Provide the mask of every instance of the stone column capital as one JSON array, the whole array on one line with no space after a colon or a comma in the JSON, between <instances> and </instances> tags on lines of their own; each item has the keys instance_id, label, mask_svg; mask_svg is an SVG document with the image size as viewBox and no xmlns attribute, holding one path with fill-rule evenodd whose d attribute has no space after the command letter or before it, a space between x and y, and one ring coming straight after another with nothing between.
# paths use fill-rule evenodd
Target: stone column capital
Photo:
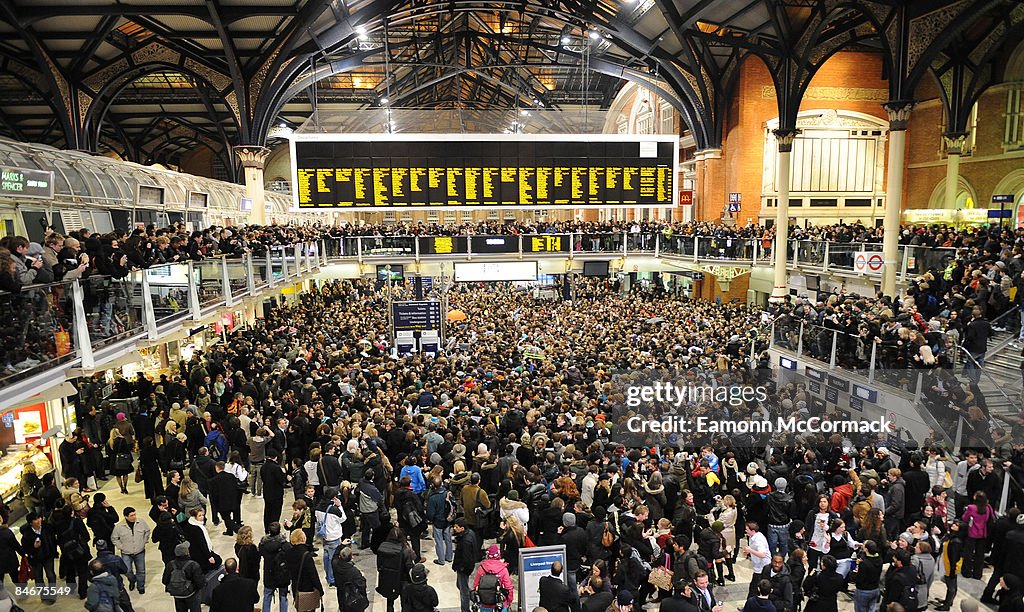
<instances>
[{"instance_id":1,"label":"stone column capital","mask_svg":"<svg viewBox=\"0 0 1024 612\"><path fill-rule=\"evenodd\" d=\"M722 159L722 148L708 148L697 151L695 155L701 155L700 159Z\"/></svg>"},{"instance_id":2,"label":"stone column capital","mask_svg":"<svg viewBox=\"0 0 1024 612\"><path fill-rule=\"evenodd\" d=\"M951 132L949 133L944 133L942 137L948 155L962 155L967 139L967 134L960 132Z\"/></svg>"},{"instance_id":3,"label":"stone column capital","mask_svg":"<svg viewBox=\"0 0 1024 612\"><path fill-rule=\"evenodd\" d=\"M906 131L911 111L916 104L912 101L905 101L890 101L883 104L883 107L886 111L888 115L890 124L889 131Z\"/></svg>"},{"instance_id":4,"label":"stone column capital","mask_svg":"<svg viewBox=\"0 0 1024 612\"><path fill-rule=\"evenodd\" d=\"M792 151L793 144L796 138L801 132L801 130L794 128L772 130L777 142L780 153L786 153Z\"/></svg>"},{"instance_id":5,"label":"stone column capital","mask_svg":"<svg viewBox=\"0 0 1024 612\"><path fill-rule=\"evenodd\" d=\"M251 168L264 169L265 162L271 151L269 148L255 145L242 145L233 147L233 151L241 162L244 168Z\"/></svg>"}]
</instances>

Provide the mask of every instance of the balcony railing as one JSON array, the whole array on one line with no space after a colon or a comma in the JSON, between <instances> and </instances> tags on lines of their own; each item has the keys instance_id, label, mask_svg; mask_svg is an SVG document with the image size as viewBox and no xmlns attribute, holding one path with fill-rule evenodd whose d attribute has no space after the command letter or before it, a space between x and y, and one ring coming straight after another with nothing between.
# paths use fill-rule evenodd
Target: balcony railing
<instances>
[{"instance_id":1,"label":"balcony railing","mask_svg":"<svg viewBox=\"0 0 1024 612\"><path fill-rule=\"evenodd\" d=\"M143 338L156 341L163 333L190 320L197 322L220 308L232 306L267 289L316 270L330 262L419 260L486 257L600 257L653 256L681 262L771 266L773 246L758 239L652 233L574 233L566 234L423 236L369 236L326 238L313 242L270 247L265 254L168 264L137 271L122 279L98 276L48 285L30 286L16 294L0 293L0 349L0 389L48 368L78 360L85 369L95 366L95 353L109 347ZM879 252L882 245L792 240L788 246L791 268L814 273L854 273L858 252ZM899 269L901 278L918 275L930 268L942 271L955 250L909 246L900 248ZM815 352L815 357L829 363L828 348L843 341L837 337L830 341L817 331L776 329L776 341ZM908 382L898 381L897 386L908 390Z\"/></svg>"},{"instance_id":2,"label":"balcony railing","mask_svg":"<svg viewBox=\"0 0 1024 612\"><path fill-rule=\"evenodd\" d=\"M88 370L96 366L101 354L145 339L156 340L163 334L190 321L199 321L221 308L232 306L276 284L295 281L323 266L333 247L338 258L337 246L323 241L271 248L265 255L244 254L240 257L216 257L203 260L160 265L133 272L121 279L96 275L52 284L27 286L17 293L0 293L0 389L12 386L57 366L76 365Z\"/></svg>"}]
</instances>

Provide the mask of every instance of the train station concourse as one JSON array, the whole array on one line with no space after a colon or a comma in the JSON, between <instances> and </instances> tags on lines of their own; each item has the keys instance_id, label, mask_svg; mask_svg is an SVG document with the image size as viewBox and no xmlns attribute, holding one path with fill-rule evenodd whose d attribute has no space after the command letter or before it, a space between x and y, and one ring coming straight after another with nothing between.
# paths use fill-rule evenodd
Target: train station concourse
<instances>
[{"instance_id":1,"label":"train station concourse","mask_svg":"<svg viewBox=\"0 0 1024 612\"><path fill-rule=\"evenodd\" d=\"M1024 1L1005 0L0 0L0 612L157 612L740 612L1024 612L1024 100Z\"/></svg>"}]
</instances>

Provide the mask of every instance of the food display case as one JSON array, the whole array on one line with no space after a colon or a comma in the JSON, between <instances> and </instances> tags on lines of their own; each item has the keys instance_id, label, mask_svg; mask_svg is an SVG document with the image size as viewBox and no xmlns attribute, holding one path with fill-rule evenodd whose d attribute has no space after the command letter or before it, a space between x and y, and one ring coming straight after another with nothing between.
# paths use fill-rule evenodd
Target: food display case
<instances>
[{"instance_id":1,"label":"food display case","mask_svg":"<svg viewBox=\"0 0 1024 612\"><path fill-rule=\"evenodd\" d=\"M16 444L8 446L7 451L0 459L0 495L7 503L17 495L20 484L24 461L29 460L34 464L37 476L41 477L54 469L50 460L42 450L34 445Z\"/></svg>"}]
</instances>

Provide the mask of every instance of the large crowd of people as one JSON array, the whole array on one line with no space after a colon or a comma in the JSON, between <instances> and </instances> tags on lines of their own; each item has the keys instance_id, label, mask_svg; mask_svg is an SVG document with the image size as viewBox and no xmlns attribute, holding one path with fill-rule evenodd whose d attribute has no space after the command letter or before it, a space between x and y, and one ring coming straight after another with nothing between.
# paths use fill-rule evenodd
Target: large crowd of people
<instances>
[{"instance_id":1,"label":"large crowd of people","mask_svg":"<svg viewBox=\"0 0 1024 612\"><path fill-rule=\"evenodd\" d=\"M766 376L769 313L752 306L696 301L639 285L625 292L611 280L586 280L575 301L541 300L503 284L456 285L447 300L467 318L448 325L443 353L397 356L391 351L386 291L372 281L334 281L305 293L160 377L118 381L115 396L139 398L127 413L100 399L101 380L79 383L77 428L60 445L61 478L25 472L21 490L30 514L18 534L0 527L0 554L12 579L21 553L39 585L73 582L90 611L132 610L132 592L161 589L174 599L177 611L273 609L312 612L328 596L345 612L361 612L381 597L389 610L434 610L442 583L427 580L427 563L452 566L462 609L515 610L520 549L563 543L566 555L539 584L540 607L549 611L626 612L657 607L665 611L723 612L714 590L737 580L737 567L752 570L746 612L833 611L848 592L857 611L949 610L963 581L985 578L981 601L1007 612L1024 610L1023 572L1010 550L1024 543L1024 517L1020 512L1024 446L975 443L958 456L930 440L894 444L876 436L692 435L674 439L658 433L622 445L622 425L629 414L615 375L624 371L673 371L685 378L729 386L762 384L771 392L738 404L710 399L690 403L687 410L721 419L790 415L806 419L815 409L801 385L776 385ZM122 491L140 485L153 506L113 508L105 492L92 489L112 477ZM353 561L366 548L375 553L376 576L366 576ZM209 535L222 523L233 549L217 549ZM240 511L247 496L259 497L261 516ZM1014 481L1007 507L997 515L1005 479ZM845 298L833 310L871 310ZM409 288L397 285L390 296L399 300Z\"/></svg>"},{"instance_id":2,"label":"large crowd of people","mask_svg":"<svg viewBox=\"0 0 1024 612\"><path fill-rule=\"evenodd\" d=\"M60 473L37 477L27 465L20 487L28 515L18 534L0 527L0 560L5 574L17 582L19 554L37 585L73 584L91 612L131 612L131 592L165 589L179 610L250 610L256 605L311 612L333 587L340 611L363 612L377 596L404 610L434 610L439 597L425 565L431 544L436 565L452 565L463 611L515 609L519 549L564 543L567 554L540 583L540 606L549 611L625 612L659 604L666 611L723 612L713 590L737 579L737 564L753 570L745 612L828 611L848 592L857 612L951 609L961 578L986 579L980 601L1013 612L1024 610L1024 572L1007 551L1024 542L1024 416L996 423L976 378L993 328L1017 327L1024 302L1024 233L906 226L900 243L952 248L943 269L928 270L898 299L841 293L791 297L773 309L691 300L654 286L623 290L615 279L577 279L576 301L543 300L504 284L456 285L446 297L466 318L449 324L440 354L396 356L390 342L387 300L404 298L411 288L360 281L326 282L160 377L118 381L116 396L138 400L127 412L99 398L100 382L84 379L79 386L77 428L60 444ZM692 401L685 410L718 420L821 416L803 386L774 384L766 351L772 326L777 341L848 369L866 368L871 355L903 385L914 370L930 373L920 394L944 430L966 423L961 456L933 439L895 443L873 436L625 435L622 426L631 414L619 388L621 372L674 372L687 381L730 387L766 385L767 396L735 404L721 400ZM78 277L124 276L133 268L242 253L324 236L629 232L769 240L772 230L653 222L575 223L250 227L185 232L183 227L96 236L87 230L47 237L42 246L17 237L0 241L0 287L5 289ZM877 242L879 230L858 225L794 229L794 239ZM139 482L153 506L114 508L99 485L112 477L122 493ZM366 548L376 554L377 575L366 578L353 561ZM209 531L222 522L235 547L217 551ZM262 517L242 516L246 496L262 499ZM5 338L22 345L31 333L6 323ZM965 358L970 376L960 380L955 370Z\"/></svg>"}]
</instances>

